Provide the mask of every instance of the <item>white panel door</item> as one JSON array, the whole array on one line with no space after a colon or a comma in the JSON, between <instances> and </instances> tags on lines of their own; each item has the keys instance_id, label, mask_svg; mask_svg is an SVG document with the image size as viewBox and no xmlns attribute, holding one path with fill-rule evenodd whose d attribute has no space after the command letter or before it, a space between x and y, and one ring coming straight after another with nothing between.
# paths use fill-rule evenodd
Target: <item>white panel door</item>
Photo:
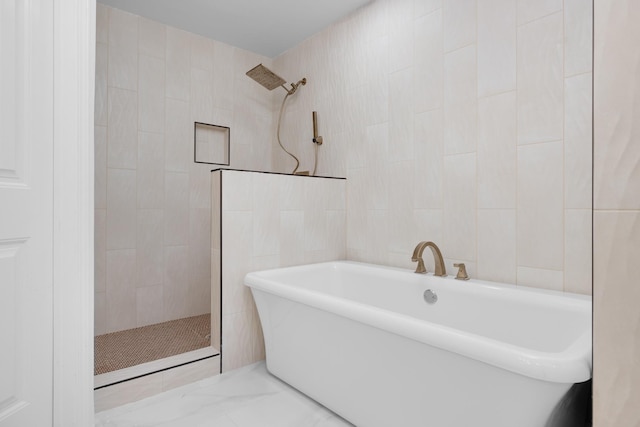
<instances>
[{"instance_id":1,"label":"white panel door","mask_svg":"<svg viewBox=\"0 0 640 427\"><path fill-rule=\"evenodd\" d=\"M52 0L0 0L0 427L27 426L52 426L52 300L53 186L53 11Z\"/></svg>"}]
</instances>

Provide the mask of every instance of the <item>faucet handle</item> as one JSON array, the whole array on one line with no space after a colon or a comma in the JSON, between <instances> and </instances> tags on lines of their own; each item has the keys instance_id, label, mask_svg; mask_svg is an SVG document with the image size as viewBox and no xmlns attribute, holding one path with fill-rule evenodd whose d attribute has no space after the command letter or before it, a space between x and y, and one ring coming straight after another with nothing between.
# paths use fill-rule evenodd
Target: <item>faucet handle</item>
<instances>
[{"instance_id":1,"label":"faucet handle","mask_svg":"<svg viewBox=\"0 0 640 427\"><path fill-rule=\"evenodd\" d=\"M467 273L466 268L464 263L454 263L453 265L458 268L458 271L456 276L455 279L462 280L469 280L469 277Z\"/></svg>"}]
</instances>

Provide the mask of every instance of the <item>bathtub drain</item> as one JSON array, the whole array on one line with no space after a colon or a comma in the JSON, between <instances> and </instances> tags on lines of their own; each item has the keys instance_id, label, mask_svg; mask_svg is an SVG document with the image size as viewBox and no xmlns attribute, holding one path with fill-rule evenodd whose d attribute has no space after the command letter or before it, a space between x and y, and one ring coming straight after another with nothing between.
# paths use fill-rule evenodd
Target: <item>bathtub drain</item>
<instances>
[{"instance_id":1,"label":"bathtub drain","mask_svg":"<svg viewBox=\"0 0 640 427\"><path fill-rule=\"evenodd\" d=\"M438 301L438 297L435 292L429 289L428 289L424 292L423 296L425 301L429 304L434 304Z\"/></svg>"}]
</instances>

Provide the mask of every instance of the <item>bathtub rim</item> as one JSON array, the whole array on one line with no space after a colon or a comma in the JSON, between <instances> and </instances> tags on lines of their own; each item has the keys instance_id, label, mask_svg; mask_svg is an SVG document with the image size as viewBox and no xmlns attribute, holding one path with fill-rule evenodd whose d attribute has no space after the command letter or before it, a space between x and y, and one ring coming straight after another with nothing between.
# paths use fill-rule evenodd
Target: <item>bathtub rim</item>
<instances>
[{"instance_id":1,"label":"bathtub rim","mask_svg":"<svg viewBox=\"0 0 640 427\"><path fill-rule=\"evenodd\" d=\"M539 380L562 383L578 383L586 381L592 377L591 323L573 343L561 352L547 352L518 346L468 332L414 318L408 315L320 292L280 283L268 276L281 271L301 271L311 266L317 267L346 265L358 268L371 268L406 274L413 272L410 270L352 261L332 261L326 262L251 272L246 275L244 280L245 286L256 289L312 307L330 312L355 321L429 345L501 368L522 375ZM574 300L576 304L591 304L590 297L556 291L477 280L473 280L466 282L450 282L454 286L486 286ZM436 280L447 280L453 278L449 277Z\"/></svg>"}]
</instances>

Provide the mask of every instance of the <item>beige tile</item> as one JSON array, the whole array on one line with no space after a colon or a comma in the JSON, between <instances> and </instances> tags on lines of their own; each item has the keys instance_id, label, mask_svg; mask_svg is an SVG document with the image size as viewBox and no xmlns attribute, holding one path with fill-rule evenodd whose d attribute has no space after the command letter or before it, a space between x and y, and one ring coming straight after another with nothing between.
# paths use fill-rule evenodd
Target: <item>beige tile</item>
<instances>
[{"instance_id":1,"label":"beige tile","mask_svg":"<svg viewBox=\"0 0 640 427\"><path fill-rule=\"evenodd\" d=\"M305 224L304 211L281 211L280 216L280 247L279 251L280 257L280 266L288 266L304 264L304 252L299 249L304 247L304 236Z\"/></svg>"},{"instance_id":2,"label":"beige tile","mask_svg":"<svg viewBox=\"0 0 640 427\"><path fill-rule=\"evenodd\" d=\"M136 248L136 226L137 222L136 213L136 170L114 169L109 168L107 171L107 204L108 208L106 218L106 246L107 250L115 249Z\"/></svg>"},{"instance_id":3,"label":"beige tile","mask_svg":"<svg viewBox=\"0 0 640 427\"><path fill-rule=\"evenodd\" d=\"M478 96L482 97L516 89L516 4L514 0L489 0L478 2L478 40L477 44L478 78Z\"/></svg>"},{"instance_id":4,"label":"beige tile","mask_svg":"<svg viewBox=\"0 0 640 427\"><path fill-rule=\"evenodd\" d=\"M416 114L415 121L415 146L414 169L414 177L416 184L414 188L414 208L419 209L433 209L442 208L443 192L443 165L442 158L444 149L443 122L443 113L441 108L424 113Z\"/></svg>"},{"instance_id":5,"label":"beige tile","mask_svg":"<svg viewBox=\"0 0 640 427\"><path fill-rule=\"evenodd\" d=\"M475 184L476 168L476 153L448 156L444 156L444 182L443 241L440 247L445 257L471 261L476 261L476 234L477 230L476 207L477 188Z\"/></svg>"},{"instance_id":6,"label":"beige tile","mask_svg":"<svg viewBox=\"0 0 640 427\"><path fill-rule=\"evenodd\" d=\"M109 15L111 8L101 3L96 3L96 42L106 44L109 42Z\"/></svg>"},{"instance_id":7,"label":"beige tile","mask_svg":"<svg viewBox=\"0 0 640 427\"><path fill-rule=\"evenodd\" d=\"M133 49L137 48L138 40L138 17L135 15L116 8L108 8L109 12L108 25L108 42L110 46L115 46Z\"/></svg>"},{"instance_id":8,"label":"beige tile","mask_svg":"<svg viewBox=\"0 0 640 427\"><path fill-rule=\"evenodd\" d=\"M444 104L444 154L453 154L476 152L477 125L476 50L475 45L471 45L445 55Z\"/></svg>"},{"instance_id":9,"label":"beige tile","mask_svg":"<svg viewBox=\"0 0 640 427\"><path fill-rule=\"evenodd\" d=\"M443 3L444 52L449 52L472 43L476 42L476 30L477 0L448 0Z\"/></svg>"},{"instance_id":10,"label":"beige tile","mask_svg":"<svg viewBox=\"0 0 640 427\"><path fill-rule=\"evenodd\" d=\"M255 174L254 178L253 193L248 195L252 199L253 207L253 256L277 255L279 253L280 241L279 231L280 225L280 207L278 202L280 198L279 186L277 186L278 176L267 174Z\"/></svg>"},{"instance_id":11,"label":"beige tile","mask_svg":"<svg viewBox=\"0 0 640 427\"><path fill-rule=\"evenodd\" d=\"M185 173L166 172L165 174L164 219L165 224L164 229L164 242L165 246L172 245L188 245L189 230L188 226L189 220L189 176Z\"/></svg>"},{"instance_id":12,"label":"beige tile","mask_svg":"<svg viewBox=\"0 0 640 427\"><path fill-rule=\"evenodd\" d=\"M94 295L94 336L100 335L106 333L107 329L106 324L106 291L101 292L96 292Z\"/></svg>"},{"instance_id":13,"label":"beige tile","mask_svg":"<svg viewBox=\"0 0 640 427\"><path fill-rule=\"evenodd\" d=\"M222 207L223 211L251 211L253 207L252 201L250 195L253 195L253 179L255 174L242 172L230 171L226 171L222 173ZM298 181L293 178L292 181ZM302 191L299 196L302 197Z\"/></svg>"},{"instance_id":14,"label":"beige tile","mask_svg":"<svg viewBox=\"0 0 640 427\"><path fill-rule=\"evenodd\" d=\"M214 62L213 66L214 106L221 108L233 108L234 98L234 79L233 60L235 48L222 42L214 41Z\"/></svg>"},{"instance_id":15,"label":"beige tile","mask_svg":"<svg viewBox=\"0 0 640 427\"><path fill-rule=\"evenodd\" d=\"M165 170L179 172L188 172L190 164L193 160L193 133L194 125L190 119L188 102L166 98L165 109Z\"/></svg>"},{"instance_id":16,"label":"beige tile","mask_svg":"<svg viewBox=\"0 0 640 427\"><path fill-rule=\"evenodd\" d=\"M191 34L191 41L190 51L191 55L191 67L207 71L213 71L214 65L214 42L212 39L194 34Z\"/></svg>"},{"instance_id":17,"label":"beige tile","mask_svg":"<svg viewBox=\"0 0 640 427\"><path fill-rule=\"evenodd\" d=\"M414 0L414 12L416 17L419 17L434 11L435 10L442 8L442 0Z\"/></svg>"},{"instance_id":18,"label":"beige tile","mask_svg":"<svg viewBox=\"0 0 640 427\"><path fill-rule=\"evenodd\" d=\"M401 162L390 164L388 192L389 208L389 233L388 250L395 252L403 252L410 246L415 238L414 235L413 198L415 182L413 175L413 161ZM369 226L366 233L375 232Z\"/></svg>"},{"instance_id":19,"label":"beige tile","mask_svg":"<svg viewBox=\"0 0 640 427\"><path fill-rule=\"evenodd\" d=\"M94 129L94 205L96 209L106 209L107 195L107 128L104 126L95 126Z\"/></svg>"},{"instance_id":20,"label":"beige tile","mask_svg":"<svg viewBox=\"0 0 640 427\"><path fill-rule=\"evenodd\" d=\"M389 139L394 142L392 149L388 151L388 161L405 161L413 158L413 141L414 137L413 133L414 129L413 123L414 119L413 108L413 88L408 83L413 77L413 71L411 67L389 74Z\"/></svg>"},{"instance_id":21,"label":"beige tile","mask_svg":"<svg viewBox=\"0 0 640 427\"><path fill-rule=\"evenodd\" d=\"M95 292L104 292L106 288L106 209L96 209L94 212L94 288Z\"/></svg>"},{"instance_id":22,"label":"beige tile","mask_svg":"<svg viewBox=\"0 0 640 427\"><path fill-rule=\"evenodd\" d=\"M165 246L164 251L165 258L164 263L165 269L163 295L164 315L164 321L173 320L189 316L190 312L189 301L190 303L188 280L189 276L188 265L188 246Z\"/></svg>"},{"instance_id":23,"label":"beige tile","mask_svg":"<svg viewBox=\"0 0 640 427\"><path fill-rule=\"evenodd\" d=\"M517 261L516 256L516 209L478 209L478 240L477 279L487 280L510 284L516 284Z\"/></svg>"},{"instance_id":24,"label":"beige tile","mask_svg":"<svg viewBox=\"0 0 640 427\"><path fill-rule=\"evenodd\" d=\"M120 168L135 169L137 157L137 97L136 92L117 88L108 88L108 98L107 162L107 166L113 168Z\"/></svg>"},{"instance_id":25,"label":"beige tile","mask_svg":"<svg viewBox=\"0 0 640 427\"><path fill-rule=\"evenodd\" d=\"M95 106L94 121L96 125L106 126L108 122L107 110L108 110L108 56L108 47L106 43L96 43L95 86Z\"/></svg>"},{"instance_id":26,"label":"beige tile","mask_svg":"<svg viewBox=\"0 0 640 427\"><path fill-rule=\"evenodd\" d=\"M214 97L213 74L209 71L203 70L196 68L191 68L191 96L190 100L191 116L191 121L204 123L215 124L213 119Z\"/></svg>"},{"instance_id":27,"label":"beige tile","mask_svg":"<svg viewBox=\"0 0 640 427\"><path fill-rule=\"evenodd\" d=\"M211 165L205 164L200 164L192 163L190 168L189 179L189 206L191 209L196 208L206 209L211 207Z\"/></svg>"},{"instance_id":28,"label":"beige tile","mask_svg":"<svg viewBox=\"0 0 640 427\"><path fill-rule=\"evenodd\" d=\"M569 76L592 71L593 29L593 2L589 1L575 0L564 0L564 7L565 59L565 76Z\"/></svg>"},{"instance_id":29,"label":"beige tile","mask_svg":"<svg viewBox=\"0 0 640 427\"><path fill-rule=\"evenodd\" d=\"M163 373L161 372L124 382L100 389L94 391L94 404L95 412L99 412L149 397L159 393L163 391L162 386Z\"/></svg>"},{"instance_id":30,"label":"beige tile","mask_svg":"<svg viewBox=\"0 0 640 427\"><path fill-rule=\"evenodd\" d=\"M141 17L138 17L138 27L139 31L138 36L138 51L140 55L145 55L163 59L165 58L166 29L164 25L155 21Z\"/></svg>"},{"instance_id":31,"label":"beige tile","mask_svg":"<svg viewBox=\"0 0 640 427\"><path fill-rule=\"evenodd\" d=\"M241 211L231 212L224 211L222 217L223 230L222 235L222 302L223 315L245 311L249 307L250 293L248 288L243 285L244 277L251 269L253 253L253 212L245 212Z\"/></svg>"},{"instance_id":32,"label":"beige tile","mask_svg":"<svg viewBox=\"0 0 640 427\"><path fill-rule=\"evenodd\" d=\"M327 210L325 212L327 236L327 256L329 260L333 260L346 259L346 214L345 210L336 210L338 211Z\"/></svg>"},{"instance_id":33,"label":"beige tile","mask_svg":"<svg viewBox=\"0 0 640 427\"><path fill-rule=\"evenodd\" d=\"M561 141L547 143L518 146L518 223L517 228L518 250L518 265L536 268L554 270L563 270L563 219L564 221L562 175L563 149Z\"/></svg>"},{"instance_id":34,"label":"beige tile","mask_svg":"<svg viewBox=\"0 0 640 427\"><path fill-rule=\"evenodd\" d=\"M640 212L636 211L610 212L595 211L594 217L594 350L597 357L594 358L594 396L594 421L599 425L634 425L640 423L640 418L634 398L640 379L640 367L637 362L637 356L640 352L640 313L635 305L640 297L640 289L637 285L637 261L640 257L640 247L637 243L640 239Z\"/></svg>"},{"instance_id":35,"label":"beige tile","mask_svg":"<svg viewBox=\"0 0 640 427\"><path fill-rule=\"evenodd\" d=\"M138 126L140 131L157 132L159 133L164 132L165 110L165 65L162 59L141 55L139 56L138 97Z\"/></svg>"},{"instance_id":36,"label":"beige tile","mask_svg":"<svg viewBox=\"0 0 640 427\"><path fill-rule=\"evenodd\" d=\"M564 164L565 207L576 209L591 209L592 203L592 73L588 73L565 79Z\"/></svg>"},{"instance_id":37,"label":"beige tile","mask_svg":"<svg viewBox=\"0 0 640 427\"><path fill-rule=\"evenodd\" d=\"M592 291L592 211L589 209L565 209L564 266L564 291L569 292L591 295Z\"/></svg>"},{"instance_id":38,"label":"beige tile","mask_svg":"<svg viewBox=\"0 0 640 427\"><path fill-rule=\"evenodd\" d=\"M222 372L227 372L259 361L265 358L264 342L258 314L254 308L251 310L223 316L222 323L224 348L222 354Z\"/></svg>"},{"instance_id":39,"label":"beige tile","mask_svg":"<svg viewBox=\"0 0 640 427\"><path fill-rule=\"evenodd\" d=\"M162 284L164 279L164 241L163 237L164 223L164 211L161 209L140 209L137 213L137 280L138 286L145 286Z\"/></svg>"},{"instance_id":40,"label":"beige tile","mask_svg":"<svg viewBox=\"0 0 640 427\"><path fill-rule=\"evenodd\" d=\"M480 99L478 106L478 145L477 162L478 207L494 209L498 208L507 209L516 208L517 156L516 92L512 91Z\"/></svg>"},{"instance_id":41,"label":"beige tile","mask_svg":"<svg viewBox=\"0 0 640 427\"><path fill-rule=\"evenodd\" d=\"M556 13L518 28L517 88L518 104L518 142L522 144L563 139L563 26L562 13Z\"/></svg>"},{"instance_id":42,"label":"beige tile","mask_svg":"<svg viewBox=\"0 0 640 427\"><path fill-rule=\"evenodd\" d=\"M106 316L106 333L129 329L136 327L136 249L125 249L123 250L111 250L107 251L106 277L106 302L105 306Z\"/></svg>"},{"instance_id":43,"label":"beige tile","mask_svg":"<svg viewBox=\"0 0 640 427\"><path fill-rule=\"evenodd\" d=\"M517 285L551 290L562 291L563 289L563 272L556 270L550 270L518 266L517 271Z\"/></svg>"},{"instance_id":44,"label":"beige tile","mask_svg":"<svg viewBox=\"0 0 640 427\"><path fill-rule=\"evenodd\" d=\"M415 112L423 112L442 107L443 97L443 62L444 58L442 44L442 10L438 9L414 21L414 79L413 88Z\"/></svg>"},{"instance_id":45,"label":"beige tile","mask_svg":"<svg viewBox=\"0 0 640 427\"><path fill-rule=\"evenodd\" d=\"M166 63L166 96L173 99L187 101L189 100L190 92L190 44L191 36L187 32L170 27L166 27L166 49L165 53Z\"/></svg>"},{"instance_id":46,"label":"beige tile","mask_svg":"<svg viewBox=\"0 0 640 427\"><path fill-rule=\"evenodd\" d=\"M164 172L165 154L164 139L162 134L139 132L138 138L137 179L137 207L143 209L160 209L164 207Z\"/></svg>"},{"instance_id":47,"label":"beige tile","mask_svg":"<svg viewBox=\"0 0 640 427\"><path fill-rule=\"evenodd\" d=\"M638 113L638 91L640 87L640 75L638 68L640 53L636 47L636 40L640 39L640 28L633 19L629 19L629 12L637 3L626 0L618 2L603 1L601 5L596 2L595 16L594 77L594 117L596 118L594 130L594 203L596 209L640 209L640 167L640 145L638 141L640 134L637 117Z\"/></svg>"},{"instance_id":48,"label":"beige tile","mask_svg":"<svg viewBox=\"0 0 640 427\"><path fill-rule=\"evenodd\" d=\"M414 47L413 28L413 15L410 7L404 7L410 12L403 11L400 17L396 14L390 17L391 24L389 34L389 71L393 72L407 68L412 66L414 57L413 52ZM401 3L407 5L411 1L403 0L396 0L397 3Z\"/></svg>"},{"instance_id":49,"label":"beige tile","mask_svg":"<svg viewBox=\"0 0 640 427\"><path fill-rule=\"evenodd\" d=\"M163 306L163 286L161 285L141 287L136 288L136 293L135 297L136 301L137 323L136 327L140 327L163 322L164 321Z\"/></svg>"},{"instance_id":50,"label":"beige tile","mask_svg":"<svg viewBox=\"0 0 640 427\"><path fill-rule=\"evenodd\" d=\"M192 313L197 314L205 313L210 311L211 287L211 263L212 259L211 240L211 214L210 209L197 208L199 209L190 209L189 227L190 231L189 240L189 279L191 306Z\"/></svg>"},{"instance_id":51,"label":"beige tile","mask_svg":"<svg viewBox=\"0 0 640 427\"><path fill-rule=\"evenodd\" d=\"M165 391L220 374L220 356L217 356L170 369L163 372L163 384L162 389Z\"/></svg>"},{"instance_id":52,"label":"beige tile","mask_svg":"<svg viewBox=\"0 0 640 427\"><path fill-rule=\"evenodd\" d=\"M541 0L533 2L529 0L517 0L518 20L518 25L520 25L541 18L558 11L562 10L563 4L563 0Z\"/></svg>"},{"instance_id":53,"label":"beige tile","mask_svg":"<svg viewBox=\"0 0 640 427\"><path fill-rule=\"evenodd\" d=\"M366 148L362 147L359 156L363 158L366 166L363 172L363 179L366 181L358 183L362 189L356 191L364 191L363 195L366 200L366 207L370 209L388 209L389 161L389 140L391 136L389 132L389 127L387 123L384 124L366 126Z\"/></svg>"},{"instance_id":54,"label":"beige tile","mask_svg":"<svg viewBox=\"0 0 640 427\"><path fill-rule=\"evenodd\" d=\"M110 44L108 48L108 86L122 89L137 90L138 60L137 50L128 45L121 46Z\"/></svg>"}]
</instances>

